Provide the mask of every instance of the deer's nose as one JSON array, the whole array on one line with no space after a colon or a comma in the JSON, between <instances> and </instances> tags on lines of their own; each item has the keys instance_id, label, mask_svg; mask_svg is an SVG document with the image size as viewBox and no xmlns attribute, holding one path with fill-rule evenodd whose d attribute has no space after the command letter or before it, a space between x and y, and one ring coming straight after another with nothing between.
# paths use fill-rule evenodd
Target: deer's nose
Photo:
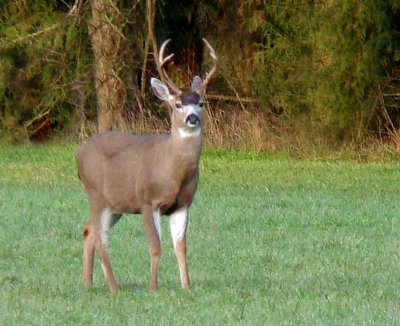
<instances>
[{"instance_id":1,"label":"deer's nose","mask_svg":"<svg viewBox=\"0 0 400 326\"><path fill-rule=\"evenodd\" d=\"M191 114L187 116L186 120L186 124L191 127L197 126L200 122L200 120L198 116L196 114L192 113Z\"/></svg>"}]
</instances>

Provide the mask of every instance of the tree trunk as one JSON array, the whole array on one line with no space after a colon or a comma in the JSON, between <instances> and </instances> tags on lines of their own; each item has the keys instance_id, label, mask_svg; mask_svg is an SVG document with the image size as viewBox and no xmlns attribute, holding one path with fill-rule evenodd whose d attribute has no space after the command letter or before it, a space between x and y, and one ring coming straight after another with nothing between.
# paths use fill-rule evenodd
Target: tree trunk
<instances>
[{"instance_id":1,"label":"tree trunk","mask_svg":"<svg viewBox=\"0 0 400 326\"><path fill-rule=\"evenodd\" d=\"M98 132L108 131L114 128L124 128L123 115L123 111L126 105L127 99L126 88L122 79L123 71L126 67L124 59L124 54L126 51L127 43L122 33L121 29L123 18L113 0L91 0L92 19L89 22L89 30L90 38L94 55L94 71L97 100L98 124Z\"/></svg>"}]
</instances>

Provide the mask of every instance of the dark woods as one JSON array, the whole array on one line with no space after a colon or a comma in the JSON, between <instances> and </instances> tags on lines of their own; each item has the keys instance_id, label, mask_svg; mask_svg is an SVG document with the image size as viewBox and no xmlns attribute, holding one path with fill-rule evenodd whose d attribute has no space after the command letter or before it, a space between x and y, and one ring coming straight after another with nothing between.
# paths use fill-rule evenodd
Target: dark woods
<instances>
[{"instance_id":1,"label":"dark woods","mask_svg":"<svg viewBox=\"0 0 400 326\"><path fill-rule=\"evenodd\" d=\"M172 39L167 51L175 53L174 62L168 66L168 73L180 87L186 87L195 73L204 76L211 64L203 47L202 37L206 37L215 48L220 61L218 73L208 91L208 108L207 139L212 145L248 147L258 150L274 149L284 144L305 142L327 144L359 143L372 139L400 146L400 0L334 1L186 1L139 1L95 0L43 1L3 0L0 16L0 129L2 142L39 141L60 136L72 140L100 131L114 129L147 132L166 128L167 113L152 96L149 87L149 76L159 76L159 68L154 60L159 44L168 37Z\"/></svg>"}]
</instances>

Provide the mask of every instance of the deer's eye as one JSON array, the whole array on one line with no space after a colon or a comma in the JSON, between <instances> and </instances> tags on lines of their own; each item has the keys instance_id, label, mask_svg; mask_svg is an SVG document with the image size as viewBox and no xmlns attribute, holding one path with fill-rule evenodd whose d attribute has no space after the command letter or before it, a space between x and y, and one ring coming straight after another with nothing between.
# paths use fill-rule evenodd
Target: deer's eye
<instances>
[{"instance_id":1,"label":"deer's eye","mask_svg":"<svg viewBox=\"0 0 400 326\"><path fill-rule=\"evenodd\" d=\"M182 109L182 104L180 103L176 103L176 105L175 105L177 109Z\"/></svg>"},{"instance_id":2,"label":"deer's eye","mask_svg":"<svg viewBox=\"0 0 400 326\"><path fill-rule=\"evenodd\" d=\"M200 102L199 105L200 108L203 108L204 104L204 102Z\"/></svg>"}]
</instances>

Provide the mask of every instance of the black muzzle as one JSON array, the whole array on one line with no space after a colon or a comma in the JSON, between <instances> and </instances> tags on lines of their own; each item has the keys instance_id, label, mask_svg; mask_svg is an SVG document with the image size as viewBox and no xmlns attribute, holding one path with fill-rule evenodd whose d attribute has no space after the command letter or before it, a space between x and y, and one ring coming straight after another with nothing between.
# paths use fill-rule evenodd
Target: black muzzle
<instances>
[{"instance_id":1,"label":"black muzzle","mask_svg":"<svg viewBox=\"0 0 400 326\"><path fill-rule=\"evenodd\" d=\"M190 127L194 127L198 125L199 123L200 125L200 120L198 116L196 114L192 113L193 114L188 115L186 119L186 124Z\"/></svg>"}]
</instances>

